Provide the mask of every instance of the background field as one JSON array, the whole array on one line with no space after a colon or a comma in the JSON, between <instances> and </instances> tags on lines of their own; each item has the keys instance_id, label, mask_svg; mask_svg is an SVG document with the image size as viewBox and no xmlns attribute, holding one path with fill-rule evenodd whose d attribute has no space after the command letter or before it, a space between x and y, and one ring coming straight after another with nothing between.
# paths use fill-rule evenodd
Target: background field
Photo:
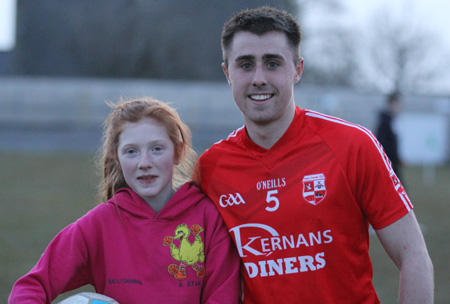
<instances>
[{"instance_id":1,"label":"background field","mask_svg":"<svg viewBox=\"0 0 450 304\"><path fill-rule=\"evenodd\" d=\"M97 181L92 154L41 154L37 155L0 153L0 302L5 303L14 282L33 267L46 246L58 231L82 215L96 204L95 198ZM450 186L450 167L437 168L434 183L429 185L423 181L423 169L419 167L406 167L404 173L407 190L415 206L415 213L422 226L435 269L435 278L436 284L435 303L450 303L450 263L448 259L450 252ZM382 303L395 303L397 297L398 273L394 265L386 255L377 239L373 235L371 246L374 268L374 282Z\"/></svg>"}]
</instances>

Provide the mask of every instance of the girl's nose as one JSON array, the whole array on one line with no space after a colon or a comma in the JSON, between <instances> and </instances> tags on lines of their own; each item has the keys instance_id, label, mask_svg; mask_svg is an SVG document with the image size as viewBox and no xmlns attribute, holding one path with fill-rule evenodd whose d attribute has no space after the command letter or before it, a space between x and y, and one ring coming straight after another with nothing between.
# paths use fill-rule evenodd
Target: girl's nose
<instances>
[{"instance_id":1,"label":"girl's nose","mask_svg":"<svg viewBox=\"0 0 450 304\"><path fill-rule=\"evenodd\" d=\"M153 161L152 156L148 153L144 153L141 158L139 164L139 168L142 169L147 169L152 167L153 165Z\"/></svg>"}]
</instances>

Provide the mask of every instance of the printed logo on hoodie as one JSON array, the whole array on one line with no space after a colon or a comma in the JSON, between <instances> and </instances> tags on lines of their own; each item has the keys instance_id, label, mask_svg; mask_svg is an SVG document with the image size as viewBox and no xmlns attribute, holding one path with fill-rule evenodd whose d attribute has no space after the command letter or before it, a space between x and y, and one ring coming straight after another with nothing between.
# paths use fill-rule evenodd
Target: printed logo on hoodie
<instances>
[{"instance_id":1,"label":"printed logo on hoodie","mask_svg":"<svg viewBox=\"0 0 450 304\"><path fill-rule=\"evenodd\" d=\"M196 224L192 225L190 229L184 223L177 226L175 230L175 236L166 236L163 240L163 246L169 246L171 255L175 261L179 262L179 264L170 264L168 267L168 272L179 280L183 280L187 278L186 269L187 266L191 266L196 272L198 277L203 277L205 273L204 266L199 264L204 262L205 258L204 251L204 245L200 233L205 230L200 225ZM191 234L195 235L195 239L192 243L188 240ZM178 247L173 243L174 239L179 240L179 245Z\"/></svg>"}]
</instances>

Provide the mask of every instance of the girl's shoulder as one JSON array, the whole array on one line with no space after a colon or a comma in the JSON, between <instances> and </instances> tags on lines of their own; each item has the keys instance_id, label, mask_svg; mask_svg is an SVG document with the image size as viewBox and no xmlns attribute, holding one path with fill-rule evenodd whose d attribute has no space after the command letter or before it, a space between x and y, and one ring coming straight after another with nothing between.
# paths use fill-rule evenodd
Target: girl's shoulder
<instances>
[{"instance_id":1,"label":"girl's shoulder","mask_svg":"<svg viewBox=\"0 0 450 304\"><path fill-rule=\"evenodd\" d=\"M119 217L118 209L111 203L101 203L88 211L76 221L76 224L82 226L103 225L104 223L108 223Z\"/></svg>"}]
</instances>

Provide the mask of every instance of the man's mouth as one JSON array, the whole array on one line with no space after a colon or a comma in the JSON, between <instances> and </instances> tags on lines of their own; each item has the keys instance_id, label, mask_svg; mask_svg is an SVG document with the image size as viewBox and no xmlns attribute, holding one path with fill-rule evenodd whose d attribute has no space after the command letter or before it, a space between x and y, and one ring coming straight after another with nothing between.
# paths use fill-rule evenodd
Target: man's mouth
<instances>
[{"instance_id":1,"label":"man's mouth","mask_svg":"<svg viewBox=\"0 0 450 304\"><path fill-rule=\"evenodd\" d=\"M264 101L269 99L274 95L270 94L253 94L249 96L250 98L251 99L257 101Z\"/></svg>"}]
</instances>

